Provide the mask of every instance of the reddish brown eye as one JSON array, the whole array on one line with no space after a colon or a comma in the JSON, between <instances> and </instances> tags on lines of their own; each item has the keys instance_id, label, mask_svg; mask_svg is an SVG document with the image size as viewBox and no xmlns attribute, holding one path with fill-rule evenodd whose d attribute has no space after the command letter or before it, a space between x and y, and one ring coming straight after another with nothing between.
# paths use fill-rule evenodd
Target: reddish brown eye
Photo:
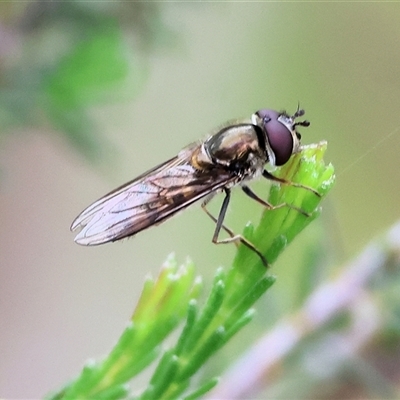
<instances>
[{"instance_id":1,"label":"reddish brown eye","mask_svg":"<svg viewBox=\"0 0 400 400\"><path fill-rule=\"evenodd\" d=\"M275 156L275 165L280 166L286 163L292 155L293 149L293 139L292 134L286 126L277 119L282 115L278 111L264 109L257 112L258 114L263 120L263 126L271 149Z\"/></svg>"}]
</instances>

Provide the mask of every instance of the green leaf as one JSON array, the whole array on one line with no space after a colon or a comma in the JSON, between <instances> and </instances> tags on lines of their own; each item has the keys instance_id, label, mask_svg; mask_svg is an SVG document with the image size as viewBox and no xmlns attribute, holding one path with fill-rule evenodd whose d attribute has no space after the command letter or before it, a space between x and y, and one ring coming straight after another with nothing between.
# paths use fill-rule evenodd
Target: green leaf
<instances>
[{"instance_id":1,"label":"green leaf","mask_svg":"<svg viewBox=\"0 0 400 400\"><path fill-rule=\"evenodd\" d=\"M138 93L146 77L144 68L140 65L138 57L132 57L132 49L128 49L120 30L114 23L105 21L96 29L92 29L87 32L85 38L79 42L50 70L44 75L40 90L39 103L54 127L64 133L71 143L93 159L99 158L103 153L105 146L89 113L91 107L97 104L114 102L118 99L131 98Z\"/></svg>"},{"instance_id":2,"label":"green leaf","mask_svg":"<svg viewBox=\"0 0 400 400\"><path fill-rule=\"evenodd\" d=\"M195 278L193 264L189 262L179 267L171 255L164 265L156 281L148 279L145 284L145 289L129 324L120 339L107 357L102 361L87 364L78 378L52 398L74 399L85 398L106 398L105 393L113 394L122 392L121 385L143 370L159 353L159 345L186 315L188 303L192 304L199 294L201 281ZM177 357L169 351L162 359L162 364L155 376L155 385L151 384L152 390L162 391L164 379L168 382L173 373L173 368L177 369Z\"/></svg>"},{"instance_id":3,"label":"green leaf","mask_svg":"<svg viewBox=\"0 0 400 400\"><path fill-rule=\"evenodd\" d=\"M202 385L196 390L184 397L184 400L194 400L199 398L204 394L205 394L218 384L218 380L217 378L213 378L208 381Z\"/></svg>"},{"instance_id":4,"label":"green leaf","mask_svg":"<svg viewBox=\"0 0 400 400\"><path fill-rule=\"evenodd\" d=\"M115 86L122 83L128 74L129 70L128 54L123 42L120 30L111 25L106 29L95 31L73 49L71 53L63 58L54 72L45 82L44 86L51 103L57 108L68 109L85 106L101 101L103 96L111 89L115 90Z\"/></svg>"}]
</instances>

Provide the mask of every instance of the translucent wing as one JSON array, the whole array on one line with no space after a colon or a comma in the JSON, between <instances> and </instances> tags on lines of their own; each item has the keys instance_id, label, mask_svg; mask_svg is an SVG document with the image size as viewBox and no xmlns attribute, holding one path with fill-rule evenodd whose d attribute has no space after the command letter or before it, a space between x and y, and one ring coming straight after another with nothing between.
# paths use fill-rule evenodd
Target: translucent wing
<instances>
[{"instance_id":1,"label":"translucent wing","mask_svg":"<svg viewBox=\"0 0 400 400\"><path fill-rule=\"evenodd\" d=\"M151 170L111 192L88 207L76 218L71 227L73 231L81 229L75 239L76 243L84 245L96 245L125 238L151 226L160 223L177 212L210 193L221 188L230 183L236 182L237 177L230 172L217 167L207 170L199 170L193 167L186 157L177 156Z\"/></svg>"}]
</instances>

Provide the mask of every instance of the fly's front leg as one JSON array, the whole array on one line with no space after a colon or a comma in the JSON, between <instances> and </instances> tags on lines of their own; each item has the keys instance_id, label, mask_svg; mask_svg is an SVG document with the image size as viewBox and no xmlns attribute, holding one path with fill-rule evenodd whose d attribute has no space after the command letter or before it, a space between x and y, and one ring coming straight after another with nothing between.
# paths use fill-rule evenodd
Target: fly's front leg
<instances>
[{"instance_id":1,"label":"fly's front leg","mask_svg":"<svg viewBox=\"0 0 400 400\"><path fill-rule=\"evenodd\" d=\"M287 207L295 210L305 216L310 218L311 214L302 209L287 203L283 203L275 206L262 200L256 195L247 187L247 189L243 189L247 195L262 204L269 209L278 209L283 207ZM280 178L276 177L270 173L265 169L262 174L264 178L276 182L304 189L309 191L316 195L317 197L321 197L321 194L314 189L308 186L293 182Z\"/></svg>"},{"instance_id":2,"label":"fly's front leg","mask_svg":"<svg viewBox=\"0 0 400 400\"><path fill-rule=\"evenodd\" d=\"M210 197L203 202L202 207L205 211L216 224L216 226L212 240L213 244L221 244L232 243L232 242L236 244L241 243L243 244L253 251L259 256L265 267L268 267L268 263L266 259L262 253L249 241L240 234L234 234L234 232L225 226L224 227L223 223L229 203L230 199L230 189L224 189L225 193L225 197L222 204L221 209L219 213L218 218L215 218L206 208L207 203L212 199ZM229 238L219 240L219 235L221 228L225 230L230 236Z\"/></svg>"},{"instance_id":3,"label":"fly's front leg","mask_svg":"<svg viewBox=\"0 0 400 400\"><path fill-rule=\"evenodd\" d=\"M262 172L263 177L269 180L296 187L305 189L313 193L318 197L320 198L321 194L314 189L308 186L293 182L280 178L276 177L270 173L266 170L263 170L263 174Z\"/></svg>"},{"instance_id":4,"label":"fly's front leg","mask_svg":"<svg viewBox=\"0 0 400 400\"><path fill-rule=\"evenodd\" d=\"M302 209L287 203L282 203L277 205L273 205L270 203L262 199L251 190L248 186L244 185L240 186L246 195L247 195L254 200L261 204L266 208L270 210L274 210L282 208L287 207L296 211L307 217L310 217L311 215Z\"/></svg>"}]
</instances>

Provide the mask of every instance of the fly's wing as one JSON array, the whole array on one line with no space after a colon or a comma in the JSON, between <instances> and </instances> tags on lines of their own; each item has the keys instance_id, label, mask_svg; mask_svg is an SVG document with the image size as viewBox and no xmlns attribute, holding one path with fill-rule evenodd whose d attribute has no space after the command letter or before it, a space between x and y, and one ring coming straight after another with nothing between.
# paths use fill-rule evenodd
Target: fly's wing
<instances>
[{"instance_id":1,"label":"fly's wing","mask_svg":"<svg viewBox=\"0 0 400 400\"><path fill-rule=\"evenodd\" d=\"M135 234L155 224L160 223L177 212L210 193L223 187L227 184L235 182L237 178L231 173L217 168L212 170L202 171L197 170L189 163L188 159L177 156L140 176L132 181L120 187L97 201L83 211L74 221L71 227L72 232L81 228L75 239L76 243L84 245L96 245L121 239Z\"/></svg>"}]
</instances>

